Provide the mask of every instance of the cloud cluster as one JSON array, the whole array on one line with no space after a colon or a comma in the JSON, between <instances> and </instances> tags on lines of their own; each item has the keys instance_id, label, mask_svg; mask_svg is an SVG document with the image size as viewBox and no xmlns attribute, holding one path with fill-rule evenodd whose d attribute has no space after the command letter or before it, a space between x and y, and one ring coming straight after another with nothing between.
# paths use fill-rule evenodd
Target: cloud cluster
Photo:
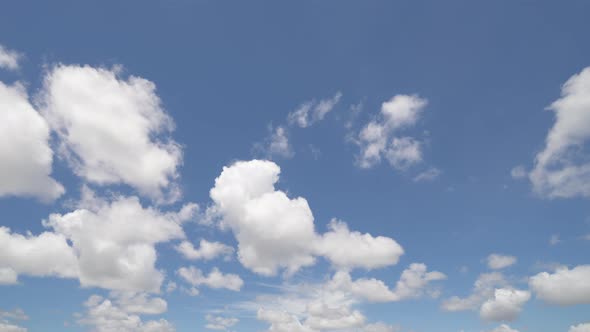
<instances>
[{"instance_id":1,"label":"cloud cluster","mask_svg":"<svg viewBox=\"0 0 590 332\"><path fill-rule=\"evenodd\" d=\"M227 330L238 323L239 319L232 317L215 316L208 314L204 317L207 322L205 328L213 330L223 331Z\"/></svg>"},{"instance_id":2,"label":"cloud cluster","mask_svg":"<svg viewBox=\"0 0 590 332\"><path fill-rule=\"evenodd\" d=\"M414 165L422 160L422 145L419 141L412 137L406 136L399 136L398 132L406 128L414 126L417 122L423 109L427 105L427 101L415 95L396 95L386 102L382 103L380 117L368 123L361 131L358 137L358 142L361 150L357 160L358 164L361 168L369 168L374 166L379 163L384 156L394 168L402 170Z\"/></svg>"},{"instance_id":3,"label":"cloud cluster","mask_svg":"<svg viewBox=\"0 0 590 332\"><path fill-rule=\"evenodd\" d=\"M314 100L303 103L294 111L288 114L288 121L290 124L294 124L302 128L306 128L323 119L339 102L342 96L342 92L337 92L333 97L326 99L322 99L318 102Z\"/></svg>"},{"instance_id":4,"label":"cloud cluster","mask_svg":"<svg viewBox=\"0 0 590 332\"><path fill-rule=\"evenodd\" d=\"M313 214L306 200L301 197L289 198L285 192L275 189L274 184L279 181L280 167L271 161L254 160L250 161L240 161L224 168L210 192L210 196L215 204L213 208L220 216L222 225L232 231L238 242L238 259L246 268L263 275L275 275L282 267L287 274L291 274L303 267L313 265L317 255L327 257L335 266L350 269L359 267L369 269L396 264L403 253L401 246L391 238L351 232L344 222L333 221L330 225L330 230L322 235L316 234Z\"/></svg>"}]
</instances>

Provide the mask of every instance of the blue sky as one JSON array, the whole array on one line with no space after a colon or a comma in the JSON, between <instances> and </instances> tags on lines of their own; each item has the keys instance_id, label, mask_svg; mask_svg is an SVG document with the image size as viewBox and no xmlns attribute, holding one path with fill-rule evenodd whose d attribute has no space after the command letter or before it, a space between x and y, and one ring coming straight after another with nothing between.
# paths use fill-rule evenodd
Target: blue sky
<instances>
[{"instance_id":1,"label":"blue sky","mask_svg":"<svg viewBox=\"0 0 590 332\"><path fill-rule=\"evenodd\" d=\"M581 332L590 331L590 210L590 83L589 4L584 1L291 1L178 1L26 2L2 4L0 21L0 331L224 331L505 332Z\"/></svg>"}]
</instances>

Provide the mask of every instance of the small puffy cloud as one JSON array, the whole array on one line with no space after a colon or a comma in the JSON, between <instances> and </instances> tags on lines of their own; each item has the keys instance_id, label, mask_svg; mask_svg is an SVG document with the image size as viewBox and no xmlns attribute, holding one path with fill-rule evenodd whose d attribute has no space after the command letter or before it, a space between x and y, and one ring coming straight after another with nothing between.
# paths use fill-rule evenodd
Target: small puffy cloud
<instances>
[{"instance_id":1,"label":"small puffy cloud","mask_svg":"<svg viewBox=\"0 0 590 332\"><path fill-rule=\"evenodd\" d=\"M321 99L318 103L314 100L303 103L294 111L288 114L288 121L290 124L294 124L302 128L306 128L323 119L339 102L342 96L341 92L337 92L333 97L326 99Z\"/></svg>"},{"instance_id":2,"label":"small puffy cloud","mask_svg":"<svg viewBox=\"0 0 590 332\"><path fill-rule=\"evenodd\" d=\"M510 173L512 178L515 179L522 179L527 177L528 175L528 173L525 167L521 165L519 165L512 168Z\"/></svg>"},{"instance_id":3,"label":"small puffy cloud","mask_svg":"<svg viewBox=\"0 0 590 332\"><path fill-rule=\"evenodd\" d=\"M181 278L194 287L197 287L202 285L216 289L225 288L234 291L240 291L244 283L242 279L237 274L224 274L217 268L213 268L206 277L202 272L202 271L193 266L182 267L177 270L177 273Z\"/></svg>"},{"instance_id":4,"label":"small puffy cloud","mask_svg":"<svg viewBox=\"0 0 590 332\"><path fill-rule=\"evenodd\" d=\"M537 297L549 303L560 305L565 305L586 304L590 303L590 269L590 265L579 265L572 269L564 268L557 269L554 273L543 272L534 276L529 279L529 287L533 290Z\"/></svg>"},{"instance_id":5,"label":"small puffy cloud","mask_svg":"<svg viewBox=\"0 0 590 332\"><path fill-rule=\"evenodd\" d=\"M503 269L510 266L515 264L517 262L517 258L513 256L497 254L490 254L487 259L487 264L490 269L499 270L499 269Z\"/></svg>"},{"instance_id":6,"label":"small puffy cloud","mask_svg":"<svg viewBox=\"0 0 590 332\"><path fill-rule=\"evenodd\" d=\"M0 43L0 68L10 70L18 70L19 68L19 61L21 57L21 55L17 52L13 50L8 49L2 45Z\"/></svg>"},{"instance_id":7,"label":"small puffy cloud","mask_svg":"<svg viewBox=\"0 0 590 332\"><path fill-rule=\"evenodd\" d=\"M18 83L9 87L0 81L0 143L0 196L31 196L36 197L43 201L51 201L59 197L65 192L64 187L50 176L52 169L53 153L49 144L50 133L49 126L29 102L27 94L24 87Z\"/></svg>"},{"instance_id":8,"label":"small puffy cloud","mask_svg":"<svg viewBox=\"0 0 590 332\"><path fill-rule=\"evenodd\" d=\"M371 269L396 264L403 250L393 239L350 231L344 222L331 221L329 231L322 235L316 234L313 215L305 197L289 198L285 192L275 189L274 184L279 181L280 167L271 161L253 160L251 161L240 161L224 169L209 193L214 203L213 209L221 218L221 224L232 231L238 242L238 260L247 268L261 275L276 275L279 269L285 269L286 274L291 274L303 267L313 265L318 255L326 257L338 268L360 268Z\"/></svg>"},{"instance_id":9,"label":"small puffy cloud","mask_svg":"<svg viewBox=\"0 0 590 332\"><path fill-rule=\"evenodd\" d=\"M164 110L153 82L134 76L124 79L118 70L71 65L57 65L47 73L39 100L43 115L59 137L60 153L67 161L77 175L94 184L103 185L122 183L132 186L142 194L159 201L173 201L181 194L174 182L178 176L177 169L183 160L180 146L167 135L174 127L173 121Z\"/></svg>"},{"instance_id":10,"label":"small puffy cloud","mask_svg":"<svg viewBox=\"0 0 590 332\"><path fill-rule=\"evenodd\" d=\"M183 255L186 259L193 260L211 260L220 256L224 256L228 259L233 254L234 250L232 247L219 242L210 242L201 238L198 249L195 248L192 243L188 241L184 241L175 247L176 250Z\"/></svg>"},{"instance_id":11,"label":"small puffy cloud","mask_svg":"<svg viewBox=\"0 0 590 332\"><path fill-rule=\"evenodd\" d=\"M590 332L590 323L581 323L581 324L570 326L568 332Z\"/></svg>"},{"instance_id":12,"label":"small puffy cloud","mask_svg":"<svg viewBox=\"0 0 590 332\"><path fill-rule=\"evenodd\" d=\"M386 324L381 322L377 322L377 323L368 324L361 330L364 332L395 332L400 331L400 328L397 326Z\"/></svg>"},{"instance_id":13,"label":"small puffy cloud","mask_svg":"<svg viewBox=\"0 0 590 332\"><path fill-rule=\"evenodd\" d=\"M514 329L509 326L505 324L503 324L497 327L492 330L488 331L491 332L519 332L518 330Z\"/></svg>"},{"instance_id":14,"label":"small puffy cloud","mask_svg":"<svg viewBox=\"0 0 590 332\"><path fill-rule=\"evenodd\" d=\"M423 182L432 181L437 178L439 177L442 172L437 168L433 167L431 167L425 171L420 173L416 176L413 179L414 182Z\"/></svg>"},{"instance_id":15,"label":"small puffy cloud","mask_svg":"<svg viewBox=\"0 0 590 332\"><path fill-rule=\"evenodd\" d=\"M490 273L484 273L479 276L474 285L472 292L469 296L463 298L454 296L446 300L441 304L441 308L446 311L453 312L479 309L482 303L493 296L496 288L500 286L505 286L507 283L503 275L498 272L494 272Z\"/></svg>"},{"instance_id":16,"label":"small puffy cloud","mask_svg":"<svg viewBox=\"0 0 590 332\"><path fill-rule=\"evenodd\" d=\"M517 318L526 302L530 299L531 295L529 291L505 288L495 289L494 297L483 303L480 309L480 317L485 320L496 321L511 321Z\"/></svg>"},{"instance_id":17,"label":"small puffy cloud","mask_svg":"<svg viewBox=\"0 0 590 332\"><path fill-rule=\"evenodd\" d=\"M381 236L374 237L367 233L363 234L359 232L349 230L346 223L333 219L329 225L329 231L323 234L317 242L316 249L317 253L329 259L333 265L341 269L360 268L364 268L368 270L397 264L399 258L404 252L403 248L394 240L390 238Z\"/></svg>"},{"instance_id":18,"label":"small puffy cloud","mask_svg":"<svg viewBox=\"0 0 590 332\"><path fill-rule=\"evenodd\" d=\"M590 138L590 66L575 74L562 86L561 97L547 108L555 113L555 122L546 137L544 149L536 155L534 167L529 176L535 192L543 197L555 198L559 197L564 198L577 196L590 197L590 166L588 149L585 145Z\"/></svg>"},{"instance_id":19,"label":"small puffy cloud","mask_svg":"<svg viewBox=\"0 0 590 332\"><path fill-rule=\"evenodd\" d=\"M286 130L284 127L280 126L275 128L270 138L269 146L267 152L268 150L269 155L277 155L286 158L291 158L294 154L293 150L289 142Z\"/></svg>"},{"instance_id":20,"label":"small puffy cloud","mask_svg":"<svg viewBox=\"0 0 590 332\"><path fill-rule=\"evenodd\" d=\"M127 313L144 314L161 314L167 311L167 303L164 299L156 297L151 297L146 293L140 292L118 291L114 291L110 293L110 297L113 298L116 304Z\"/></svg>"},{"instance_id":21,"label":"small puffy cloud","mask_svg":"<svg viewBox=\"0 0 590 332\"><path fill-rule=\"evenodd\" d=\"M0 332L27 332L28 330L27 328L21 327L17 325L15 325L9 322L0 320Z\"/></svg>"},{"instance_id":22,"label":"small puffy cloud","mask_svg":"<svg viewBox=\"0 0 590 332\"><path fill-rule=\"evenodd\" d=\"M380 116L379 118L368 123L359 133L358 140L361 150L357 159L358 165L362 168L369 168L374 166L380 162L382 157L386 157L392 166L399 169L404 169L422 160L421 143L411 137L400 137L394 136L398 131L415 125L419 118L421 112L427 104L427 101L415 95L397 95L382 104Z\"/></svg>"},{"instance_id":23,"label":"small puffy cloud","mask_svg":"<svg viewBox=\"0 0 590 332\"><path fill-rule=\"evenodd\" d=\"M305 321L305 325L314 330L328 330L347 329L364 326L366 318L360 311L352 309L347 305L343 305L335 307L319 301L317 302L309 303L307 310L309 314L308 318Z\"/></svg>"},{"instance_id":24,"label":"small puffy cloud","mask_svg":"<svg viewBox=\"0 0 590 332\"><path fill-rule=\"evenodd\" d=\"M78 323L83 326L88 326L93 332L175 332L174 326L165 319L143 321L139 315L130 312L110 300L97 295L92 295L84 304L86 310L82 316L78 319Z\"/></svg>"},{"instance_id":25,"label":"small puffy cloud","mask_svg":"<svg viewBox=\"0 0 590 332\"><path fill-rule=\"evenodd\" d=\"M270 325L268 332L317 332L317 331L307 326L305 326L299 321L297 317L288 313L284 311L275 310L271 310L260 308L257 312L257 319L268 322Z\"/></svg>"},{"instance_id":26,"label":"small puffy cloud","mask_svg":"<svg viewBox=\"0 0 590 332\"><path fill-rule=\"evenodd\" d=\"M207 322L205 328L213 330L223 331L227 331L227 330L235 325L239 322L239 319L232 317L212 316L214 315L208 314L204 317Z\"/></svg>"}]
</instances>

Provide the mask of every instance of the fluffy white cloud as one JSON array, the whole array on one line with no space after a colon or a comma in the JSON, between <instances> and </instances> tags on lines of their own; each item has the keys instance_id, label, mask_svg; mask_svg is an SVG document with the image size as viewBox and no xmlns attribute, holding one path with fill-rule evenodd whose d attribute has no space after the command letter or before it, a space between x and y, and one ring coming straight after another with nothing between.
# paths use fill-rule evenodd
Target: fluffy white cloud
<instances>
[{"instance_id":1,"label":"fluffy white cloud","mask_svg":"<svg viewBox=\"0 0 590 332\"><path fill-rule=\"evenodd\" d=\"M321 236L315 232L313 215L306 200L301 197L290 199L285 192L275 189L274 185L279 180L280 167L271 161L254 160L250 161L240 161L224 169L209 194L216 205L212 208L221 216L222 225L232 230L238 242L238 258L243 265L255 272L264 275L275 275L280 268L285 268L287 274L291 274L302 267L314 264L316 255L326 256L334 265L343 268L351 268L360 267L369 269L396 264L403 250L393 239L373 236L349 231L345 223L334 221L330 224L330 231Z\"/></svg>"},{"instance_id":2,"label":"fluffy white cloud","mask_svg":"<svg viewBox=\"0 0 590 332\"><path fill-rule=\"evenodd\" d=\"M25 332L29 331L25 328L17 325L11 321L23 321L29 319L22 309L16 309L12 311L4 311L0 309L0 332Z\"/></svg>"},{"instance_id":3,"label":"fluffy white cloud","mask_svg":"<svg viewBox=\"0 0 590 332\"><path fill-rule=\"evenodd\" d=\"M500 286L505 286L507 283L503 275L498 272L494 272L490 273L484 273L479 276L475 283L471 294L464 298L454 296L444 301L441 306L443 310L452 312L470 310L477 310L482 304L485 301L493 296L496 288Z\"/></svg>"},{"instance_id":4,"label":"fluffy white cloud","mask_svg":"<svg viewBox=\"0 0 590 332\"><path fill-rule=\"evenodd\" d=\"M505 288L495 289L494 297L484 302L480 309L480 317L486 320L497 321L511 321L517 318L521 311L524 304L530 299L531 295L529 291Z\"/></svg>"},{"instance_id":5,"label":"fluffy white cloud","mask_svg":"<svg viewBox=\"0 0 590 332\"><path fill-rule=\"evenodd\" d=\"M586 304L590 302L590 269L590 265L579 265L572 269L564 268L559 268L553 273L542 272L530 278L529 283L530 288L534 291L538 298L553 304L564 305Z\"/></svg>"},{"instance_id":6,"label":"fluffy white cloud","mask_svg":"<svg viewBox=\"0 0 590 332\"><path fill-rule=\"evenodd\" d=\"M15 70L19 69L19 61L21 57L21 55L17 52L13 50L8 49L2 45L0 45L0 68L11 70Z\"/></svg>"},{"instance_id":7,"label":"fluffy white cloud","mask_svg":"<svg viewBox=\"0 0 590 332\"><path fill-rule=\"evenodd\" d=\"M144 195L162 201L172 201L179 197L179 190L174 183L182 157L180 146L170 138L165 135L173 129L173 122L163 109L159 98L155 92L155 84L143 78L131 76L127 79L122 78L119 69L110 70L88 66L58 65L48 72L40 98L42 113L53 130L57 132L61 144L60 153L66 158L76 174L93 183L101 185L124 183L136 188Z\"/></svg>"},{"instance_id":8,"label":"fluffy white cloud","mask_svg":"<svg viewBox=\"0 0 590 332\"><path fill-rule=\"evenodd\" d=\"M239 322L239 319L232 317L213 316L213 315L208 314L204 317L207 322L205 328L209 329L214 330L226 331L227 330Z\"/></svg>"},{"instance_id":9,"label":"fluffy white cloud","mask_svg":"<svg viewBox=\"0 0 590 332\"><path fill-rule=\"evenodd\" d=\"M0 143L0 196L33 196L45 201L51 201L62 195L65 191L63 186L50 177L52 167L53 153L49 145L50 130L46 122L37 112L29 102L25 88L19 84L8 86L0 81Z\"/></svg>"},{"instance_id":10,"label":"fluffy white cloud","mask_svg":"<svg viewBox=\"0 0 590 332\"><path fill-rule=\"evenodd\" d=\"M225 256L226 258L230 258L234 251L232 247L219 242L210 242L204 239L200 239L199 248L195 249L192 243L187 241L183 241L174 248L186 258L192 260L210 260L220 256Z\"/></svg>"},{"instance_id":11,"label":"fluffy white cloud","mask_svg":"<svg viewBox=\"0 0 590 332\"><path fill-rule=\"evenodd\" d=\"M6 321L4 321L0 320L0 332L26 332L29 330L28 329L15 325Z\"/></svg>"},{"instance_id":12,"label":"fluffy white cloud","mask_svg":"<svg viewBox=\"0 0 590 332\"><path fill-rule=\"evenodd\" d=\"M333 219L329 225L329 231L323 234L317 242L316 249L317 253L327 258L337 267L341 269L347 269L359 267L364 268L368 270L397 264L400 256L404 253L403 249L397 242L390 238L381 236L374 237L369 233L362 234L359 232L349 230L346 223Z\"/></svg>"},{"instance_id":13,"label":"fluffy white cloud","mask_svg":"<svg viewBox=\"0 0 590 332\"><path fill-rule=\"evenodd\" d=\"M590 67L587 67L577 74L573 76L562 86L561 97L550 105L549 109L555 112L556 121L546 137L545 148L536 155L534 167L529 176L535 192L541 195L552 198L559 197L590 196L590 164L585 144L590 138Z\"/></svg>"},{"instance_id":14,"label":"fluffy white cloud","mask_svg":"<svg viewBox=\"0 0 590 332\"><path fill-rule=\"evenodd\" d=\"M419 142L410 137L394 137L393 135L400 130L415 125L419 118L421 112L427 104L426 100L414 95L397 95L382 104L380 118L370 122L361 130L358 140L361 150L358 159L359 166L363 168L369 168L379 163L384 156L389 160L390 164L396 168L403 169L408 167L422 160L421 146Z\"/></svg>"},{"instance_id":15,"label":"fluffy white cloud","mask_svg":"<svg viewBox=\"0 0 590 332\"><path fill-rule=\"evenodd\" d=\"M571 332L590 332L590 323L583 323L574 326L570 326L570 327L568 331Z\"/></svg>"},{"instance_id":16,"label":"fluffy white cloud","mask_svg":"<svg viewBox=\"0 0 590 332\"><path fill-rule=\"evenodd\" d=\"M308 127L317 122L322 120L338 103L343 95L338 91L333 97L326 99L321 99L318 103L314 100L306 102L300 105L299 108L289 114L288 119L289 123L298 125L299 127L304 128Z\"/></svg>"},{"instance_id":17,"label":"fluffy white cloud","mask_svg":"<svg viewBox=\"0 0 590 332\"><path fill-rule=\"evenodd\" d=\"M487 259L487 264L490 269L492 269L496 270L505 268L515 264L517 262L517 258L513 256L504 255L498 254L490 254Z\"/></svg>"},{"instance_id":18,"label":"fluffy white cloud","mask_svg":"<svg viewBox=\"0 0 590 332\"><path fill-rule=\"evenodd\" d=\"M92 295L85 303L86 311L78 321L81 325L90 327L93 332L175 332L175 327L164 319L143 321L139 315L132 314L110 300L97 295Z\"/></svg>"},{"instance_id":19,"label":"fluffy white cloud","mask_svg":"<svg viewBox=\"0 0 590 332\"><path fill-rule=\"evenodd\" d=\"M284 127L278 126L272 131L269 139L268 146L265 150L269 156L279 156L285 158L290 158L294 156L294 153L292 147L289 142L287 131Z\"/></svg>"},{"instance_id":20,"label":"fluffy white cloud","mask_svg":"<svg viewBox=\"0 0 590 332\"><path fill-rule=\"evenodd\" d=\"M268 330L270 332L316 332L309 327L302 325L300 321L295 316L288 313L284 311L273 310L269 310L261 308L257 312L257 319L265 321L271 324Z\"/></svg>"},{"instance_id":21,"label":"fluffy white cloud","mask_svg":"<svg viewBox=\"0 0 590 332\"><path fill-rule=\"evenodd\" d=\"M82 286L95 286L116 290L141 291L158 291L164 278L163 272L156 269L155 265L157 256L154 245L174 239L184 238L184 233L180 224L190 217L195 205L188 204L179 212L163 212L150 207L144 208L137 197L117 197L113 201L95 200L92 205L64 214L53 214L44 222L45 226L53 229L55 233L65 237L71 241L78 257L79 279Z\"/></svg>"},{"instance_id":22,"label":"fluffy white cloud","mask_svg":"<svg viewBox=\"0 0 590 332\"><path fill-rule=\"evenodd\" d=\"M304 324L314 330L330 330L347 329L364 326L366 318L360 311L352 309L347 305L343 305L334 307L320 301L319 301L308 304L307 311L309 315Z\"/></svg>"},{"instance_id":23,"label":"fluffy white cloud","mask_svg":"<svg viewBox=\"0 0 590 332\"><path fill-rule=\"evenodd\" d=\"M362 331L365 332L396 332L400 330L399 327L391 325L386 324L381 322L376 322L378 323L368 324L364 327Z\"/></svg>"},{"instance_id":24,"label":"fluffy white cloud","mask_svg":"<svg viewBox=\"0 0 590 332\"><path fill-rule=\"evenodd\" d=\"M17 278L19 274L24 274L34 276L55 276L65 278L74 278L78 276L78 272L77 259L74 250L68 245L66 237L61 234L57 234L50 232L44 232L37 236L29 235L25 236L13 233L6 227L0 227L0 283L8 284L18 282Z\"/></svg>"},{"instance_id":25,"label":"fluffy white cloud","mask_svg":"<svg viewBox=\"0 0 590 332\"><path fill-rule=\"evenodd\" d=\"M491 332L519 332L518 330L514 329L509 326L505 324L503 324L497 327L492 330L488 331Z\"/></svg>"},{"instance_id":26,"label":"fluffy white cloud","mask_svg":"<svg viewBox=\"0 0 590 332\"><path fill-rule=\"evenodd\" d=\"M193 266L188 267L182 267L177 270L177 274L188 283L195 287L203 285L216 289L225 288L234 291L239 291L245 282L236 274L224 274L214 267L206 277L202 272L202 271Z\"/></svg>"},{"instance_id":27,"label":"fluffy white cloud","mask_svg":"<svg viewBox=\"0 0 590 332\"><path fill-rule=\"evenodd\" d=\"M156 297L150 297L147 293L123 291L112 291L110 296L121 309L128 313L143 314L161 314L167 311L167 303L164 299Z\"/></svg>"}]
</instances>

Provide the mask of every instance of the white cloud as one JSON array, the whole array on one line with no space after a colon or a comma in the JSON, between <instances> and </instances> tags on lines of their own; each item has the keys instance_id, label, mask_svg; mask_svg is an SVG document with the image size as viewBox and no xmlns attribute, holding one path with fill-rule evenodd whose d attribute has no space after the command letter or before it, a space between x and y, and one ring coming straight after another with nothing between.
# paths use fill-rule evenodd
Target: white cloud
<instances>
[{"instance_id":1,"label":"white cloud","mask_svg":"<svg viewBox=\"0 0 590 332\"><path fill-rule=\"evenodd\" d=\"M58 65L48 72L40 98L42 113L60 140L60 154L65 157L75 173L90 182L101 185L124 183L136 188L142 194L160 201L172 201L178 198L180 193L174 181L178 176L177 169L182 160L181 147L167 135L173 128L173 122L163 109L159 98L155 92L155 84L143 78L131 76L127 79L122 78L119 69L111 70L86 66L74 66Z\"/></svg>"},{"instance_id":2,"label":"white cloud","mask_svg":"<svg viewBox=\"0 0 590 332\"><path fill-rule=\"evenodd\" d=\"M487 264L490 269L492 269L496 270L505 268L515 264L517 262L517 258L513 256L504 255L498 254L490 254L487 259Z\"/></svg>"},{"instance_id":3,"label":"white cloud","mask_svg":"<svg viewBox=\"0 0 590 332\"><path fill-rule=\"evenodd\" d=\"M398 326L389 325L381 322L376 322L378 323L368 324L364 327L362 331L365 332L396 332L401 330Z\"/></svg>"},{"instance_id":4,"label":"white cloud","mask_svg":"<svg viewBox=\"0 0 590 332\"><path fill-rule=\"evenodd\" d=\"M427 170L418 174L418 175L413 178L414 183L415 182L423 182L432 181L438 177L439 177L442 172L437 168L433 167L432 167Z\"/></svg>"},{"instance_id":5,"label":"white cloud","mask_svg":"<svg viewBox=\"0 0 590 332\"><path fill-rule=\"evenodd\" d=\"M0 332L26 332L29 330L28 329L15 325L9 322L0 320Z\"/></svg>"},{"instance_id":6,"label":"white cloud","mask_svg":"<svg viewBox=\"0 0 590 332\"><path fill-rule=\"evenodd\" d=\"M174 239L185 238L180 223L192 215L186 210L194 210L194 205L188 204L179 212L163 212L150 207L144 208L137 197L117 197L112 201L96 200L93 206L78 209L66 214L51 214L44 225L53 229L54 232L71 240L78 257L79 279L82 286L95 286L116 290L143 291L158 292L165 275L155 267L157 255L155 245Z\"/></svg>"},{"instance_id":7,"label":"white cloud","mask_svg":"<svg viewBox=\"0 0 590 332\"><path fill-rule=\"evenodd\" d=\"M19 61L21 57L21 55L17 52L13 50L8 49L2 45L0 45L0 68L10 70L15 70L19 69Z\"/></svg>"},{"instance_id":8,"label":"white cloud","mask_svg":"<svg viewBox=\"0 0 590 332\"><path fill-rule=\"evenodd\" d=\"M164 319L143 321L139 315L133 314L109 300L97 295L92 295L85 303L86 311L78 321L78 323L84 326L89 326L93 332L175 332L175 327Z\"/></svg>"},{"instance_id":9,"label":"white cloud","mask_svg":"<svg viewBox=\"0 0 590 332\"><path fill-rule=\"evenodd\" d=\"M110 296L121 309L128 313L143 314L161 314L167 311L167 303L164 299L156 297L150 297L147 293L123 291L112 291Z\"/></svg>"},{"instance_id":10,"label":"white cloud","mask_svg":"<svg viewBox=\"0 0 590 332\"><path fill-rule=\"evenodd\" d=\"M382 104L380 118L370 122L361 130L358 140L361 150L357 160L360 167L365 168L369 168L379 163L384 156L388 159L391 165L396 168L404 169L422 160L421 144L413 138L409 137L394 137L393 135L400 130L415 125L419 118L421 112L427 104L427 101L417 96L401 95L397 95Z\"/></svg>"},{"instance_id":11,"label":"white cloud","mask_svg":"<svg viewBox=\"0 0 590 332\"><path fill-rule=\"evenodd\" d=\"M503 324L497 327L492 330L488 331L491 332L519 332L518 330L514 329L509 326L505 324Z\"/></svg>"},{"instance_id":12,"label":"white cloud","mask_svg":"<svg viewBox=\"0 0 590 332\"><path fill-rule=\"evenodd\" d=\"M218 289L223 288L238 292L242 287L244 283L242 279L237 274L224 274L214 267L206 277L201 271L193 266L188 267L182 267L178 269L177 273L181 278L194 287L204 285L211 288Z\"/></svg>"},{"instance_id":13,"label":"white cloud","mask_svg":"<svg viewBox=\"0 0 590 332\"><path fill-rule=\"evenodd\" d=\"M281 126L275 128L271 135L270 140L268 147L267 152L270 156L277 155L286 158L290 158L294 156L293 150L289 142L286 129Z\"/></svg>"},{"instance_id":14,"label":"white cloud","mask_svg":"<svg viewBox=\"0 0 590 332\"><path fill-rule=\"evenodd\" d=\"M265 321L271 324L268 330L270 332L316 332L316 331L306 326L302 325L300 321L293 315L289 314L284 311L273 310L269 310L261 308L257 312L257 319Z\"/></svg>"},{"instance_id":15,"label":"white cloud","mask_svg":"<svg viewBox=\"0 0 590 332\"><path fill-rule=\"evenodd\" d=\"M517 318L521 311L525 303L529 300L531 296L530 292L521 290L505 288L495 289L494 297L484 302L480 309L480 316L482 319L494 321L511 321Z\"/></svg>"},{"instance_id":16,"label":"white cloud","mask_svg":"<svg viewBox=\"0 0 590 332\"><path fill-rule=\"evenodd\" d=\"M299 106L299 108L288 115L288 120L290 124L295 124L302 128L306 128L323 119L339 102L342 96L341 92L337 92L334 96L328 99L321 99L318 103L314 100L306 102Z\"/></svg>"},{"instance_id":17,"label":"white cloud","mask_svg":"<svg viewBox=\"0 0 590 332\"><path fill-rule=\"evenodd\" d=\"M17 278L19 274L23 274L40 277L47 276L55 276L65 278L77 278L78 272L77 259L74 250L68 245L66 237L61 234L57 234L50 232L44 232L37 236L30 235L24 236L19 234L11 233L10 229L0 226L0 268L0 283L9 284L18 282Z\"/></svg>"},{"instance_id":18,"label":"white cloud","mask_svg":"<svg viewBox=\"0 0 590 332\"><path fill-rule=\"evenodd\" d=\"M207 322L205 328L213 330L227 331L230 328L238 323L239 319L232 317L212 316L214 315L206 314L205 318Z\"/></svg>"},{"instance_id":19,"label":"white cloud","mask_svg":"<svg viewBox=\"0 0 590 332\"><path fill-rule=\"evenodd\" d=\"M553 246L558 244L561 243L560 237L559 234L552 234L549 240L549 244Z\"/></svg>"},{"instance_id":20,"label":"white cloud","mask_svg":"<svg viewBox=\"0 0 590 332\"><path fill-rule=\"evenodd\" d=\"M209 194L216 205L212 208L222 217L222 226L231 229L238 242L238 259L246 268L263 275L274 275L283 267L287 274L292 274L302 267L314 265L316 255L322 255L331 260L335 266L350 268L361 267L369 269L396 264L403 250L393 239L373 236L349 231L345 223L333 221L330 225L331 230L322 236L315 232L313 215L306 200L301 197L290 199L285 192L273 188L279 177L280 167L271 161L251 160L253 161L240 161L224 169Z\"/></svg>"},{"instance_id":21,"label":"white cloud","mask_svg":"<svg viewBox=\"0 0 590 332\"><path fill-rule=\"evenodd\" d=\"M568 331L571 332L590 332L590 323L583 323L574 326L570 326L570 327Z\"/></svg>"},{"instance_id":22,"label":"white cloud","mask_svg":"<svg viewBox=\"0 0 590 332\"><path fill-rule=\"evenodd\" d=\"M50 177L52 170L53 153L49 145L50 132L49 127L45 121L38 113L29 102L27 94L24 87L18 83L9 87L0 81L0 143L0 196L33 196L45 201L51 201L62 195L65 191L63 186Z\"/></svg>"},{"instance_id":23,"label":"white cloud","mask_svg":"<svg viewBox=\"0 0 590 332\"><path fill-rule=\"evenodd\" d=\"M22 309L16 309L12 311L4 311L0 309L0 332L25 332L29 331L25 328L17 325L11 321L21 321L28 320L29 318Z\"/></svg>"},{"instance_id":24,"label":"white cloud","mask_svg":"<svg viewBox=\"0 0 590 332\"><path fill-rule=\"evenodd\" d=\"M503 275L498 272L494 272L490 273L484 273L479 276L475 283L471 294L464 298L454 296L446 300L441 304L441 308L446 311L454 312L458 311L475 310L479 309L483 302L495 295L494 294L496 287L501 286L505 286L507 283Z\"/></svg>"},{"instance_id":25,"label":"white cloud","mask_svg":"<svg viewBox=\"0 0 590 332\"><path fill-rule=\"evenodd\" d=\"M590 265L579 265L572 269L564 268L559 268L553 273L542 272L530 278L529 283L530 288L534 291L537 297L549 303L561 305L565 305L586 304L590 303L590 269Z\"/></svg>"},{"instance_id":26,"label":"white cloud","mask_svg":"<svg viewBox=\"0 0 590 332\"><path fill-rule=\"evenodd\" d=\"M535 192L548 198L581 196L590 197L590 164L585 144L590 138L590 67L571 77L562 87L561 98L552 103L547 109L554 111L556 119L546 138L544 149L536 155L534 167L529 176Z\"/></svg>"},{"instance_id":27,"label":"white cloud","mask_svg":"<svg viewBox=\"0 0 590 332\"><path fill-rule=\"evenodd\" d=\"M333 265L341 269L349 269L358 267L363 268L368 270L397 264L400 256L404 253L403 249L397 242L390 238L381 236L374 237L368 233L362 234L359 232L349 230L346 223L333 219L329 225L329 231L323 234L317 242L316 251L319 254L329 259Z\"/></svg>"},{"instance_id":28,"label":"white cloud","mask_svg":"<svg viewBox=\"0 0 590 332\"><path fill-rule=\"evenodd\" d=\"M193 245L189 241L184 241L175 247L176 250L183 255L186 259L195 260L211 260L220 256L225 256L226 258L230 258L234 251L232 247L219 242L210 242L204 239L200 239L199 248L195 249Z\"/></svg>"}]
</instances>

